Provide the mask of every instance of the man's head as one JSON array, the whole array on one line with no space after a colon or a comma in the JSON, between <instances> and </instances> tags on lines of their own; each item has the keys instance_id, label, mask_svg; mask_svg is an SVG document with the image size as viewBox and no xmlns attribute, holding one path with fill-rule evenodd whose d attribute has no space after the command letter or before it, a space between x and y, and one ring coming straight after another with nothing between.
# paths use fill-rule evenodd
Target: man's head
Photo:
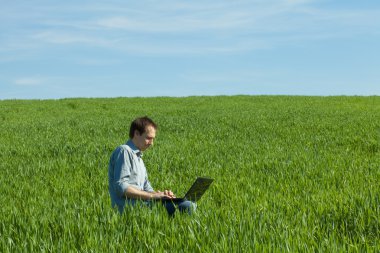
<instances>
[{"instance_id":1,"label":"man's head","mask_svg":"<svg viewBox=\"0 0 380 253\"><path fill-rule=\"evenodd\" d=\"M129 135L130 139L132 140L136 147L142 151L144 151L152 145L155 138L157 127L157 126L151 119L146 116L144 117L136 118L131 124Z\"/></svg>"}]
</instances>

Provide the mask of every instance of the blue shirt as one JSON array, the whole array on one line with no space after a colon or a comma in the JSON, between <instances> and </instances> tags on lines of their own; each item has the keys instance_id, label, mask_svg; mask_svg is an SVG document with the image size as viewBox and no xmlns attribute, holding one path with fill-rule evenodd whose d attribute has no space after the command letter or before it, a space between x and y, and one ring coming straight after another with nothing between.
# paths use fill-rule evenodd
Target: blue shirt
<instances>
[{"instance_id":1,"label":"blue shirt","mask_svg":"<svg viewBox=\"0 0 380 253\"><path fill-rule=\"evenodd\" d=\"M121 214L127 201L130 202L130 201L134 202L134 200L127 199L125 195L126 190L131 186L137 189L149 192L153 192L154 191L148 179L147 171L142 159L142 153L134 144L131 140L128 140L126 144L118 146L113 152L110 158L108 171L109 183L109 192L111 199L111 203L112 207L117 206Z\"/></svg>"}]
</instances>

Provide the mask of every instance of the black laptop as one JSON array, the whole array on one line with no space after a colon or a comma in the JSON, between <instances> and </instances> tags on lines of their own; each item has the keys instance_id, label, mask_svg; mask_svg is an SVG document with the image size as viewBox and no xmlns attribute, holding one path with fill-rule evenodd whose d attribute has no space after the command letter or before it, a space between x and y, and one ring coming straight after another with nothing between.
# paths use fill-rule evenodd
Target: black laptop
<instances>
[{"instance_id":1,"label":"black laptop","mask_svg":"<svg viewBox=\"0 0 380 253\"><path fill-rule=\"evenodd\" d=\"M167 201L177 202L181 202L185 200L193 201L194 202L198 201L209 187L213 181L213 179L204 177L197 177L197 178L185 195L183 198L162 198L161 200L166 202Z\"/></svg>"}]
</instances>

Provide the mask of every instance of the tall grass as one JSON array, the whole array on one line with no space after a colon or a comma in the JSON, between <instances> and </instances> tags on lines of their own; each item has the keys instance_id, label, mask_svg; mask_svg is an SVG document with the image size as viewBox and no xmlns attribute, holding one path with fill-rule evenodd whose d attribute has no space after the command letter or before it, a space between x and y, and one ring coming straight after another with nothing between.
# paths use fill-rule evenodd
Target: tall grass
<instances>
[{"instance_id":1,"label":"tall grass","mask_svg":"<svg viewBox=\"0 0 380 253\"><path fill-rule=\"evenodd\" d=\"M280 96L233 96L227 97L73 99L51 100L8 100L0 101L0 245L0 252L92 251L96 252L143 251L235 252L255 251L280 252L312 251L321 252L376 252L380 250L380 187L380 97L302 97ZM107 168L109 157L113 149L127 140L129 125L133 118L147 114L160 125L154 147L143 154L151 182L156 189L170 188L181 196L197 176L209 176L216 180L199 203L197 212L194 216L178 215L171 220L159 204L151 210L139 207L129 208L121 215L111 208L108 192Z\"/></svg>"}]
</instances>

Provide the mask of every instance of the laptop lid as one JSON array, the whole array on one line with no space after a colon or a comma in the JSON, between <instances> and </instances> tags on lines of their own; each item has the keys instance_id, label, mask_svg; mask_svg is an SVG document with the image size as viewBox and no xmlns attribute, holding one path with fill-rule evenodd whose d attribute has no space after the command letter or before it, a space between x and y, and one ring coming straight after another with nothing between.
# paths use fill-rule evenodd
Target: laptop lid
<instances>
[{"instance_id":1,"label":"laptop lid","mask_svg":"<svg viewBox=\"0 0 380 253\"><path fill-rule=\"evenodd\" d=\"M205 192L209 187L213 181L213 179L204 177L198 177L185 195L184 199L195 202L196 201L197 201L202 197Z\"/></svg>"}]
</instances>

